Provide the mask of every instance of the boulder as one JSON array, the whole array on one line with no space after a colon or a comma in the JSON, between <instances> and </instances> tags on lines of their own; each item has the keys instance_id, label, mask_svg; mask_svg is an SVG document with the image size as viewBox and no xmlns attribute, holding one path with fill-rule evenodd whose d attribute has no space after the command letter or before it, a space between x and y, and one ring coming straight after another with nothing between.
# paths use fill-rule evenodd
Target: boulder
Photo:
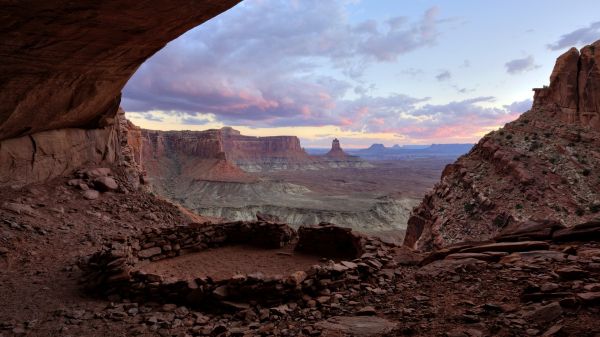
<instances>
[{"instance_id":1,"label":"boulder","mask_svg":"<svg viewBox=\"0 0 600 337\"><path fill-rule=\"evenodd\" d=\"M535 220L531 219L526 221L512 222L499 233L494 239L497 241L515 241L538 240L548 240L552 238L552 234L557 230L563 229L566 227L559 222L554 220Z\"/></svg>"},{"instance_id":2,"label":"boulder","mask_svg":"<svg viewBox=\"0 0 600 337\"><path fill-rule=\"evenodd\" d=\"M549 323L554 321L563 314L563 310L558 302L551 302L550 304L544 305L537 305L529 312L524 315L525 319L526 319L541 325Z\"/></svg>"},{"instance_id":3,"label":"boulder","mask_svg":"<svg viewBox=\"0 0 600 337\"><path fill-rule=\"evenodd\" d=\"M301 226L298 230L299 240L295 249L301 252L329 257L329 258L336 257L348 259L354 259L360 256L364 252L363 241L361 236L352 232L350 228L341 227L331 224L323 223L315 226Z\"/></svg>"},{"instance_id":4,"label":"boulder","mask_svg":"<svg viewBox=\"0 0 600 337\"><path fill-rule=\"evenodd\" d=\"M83 198L87 199L88 200L94 200L99 198L100 194L97 190L90 189L83 191Z\"/></svg>"},{"instance_id":5,"label":"boulder","mask_svg":"<svg viewBox=\"0 0 600 337\"><path fill-rule=\"evenodd\" d=\"M390 332L398 326L398 323L387 320L383 318L372 316L335 316L323 321L319 322L315 324L315 327L329 333L336 332L351 336L362 337L376 336Z\"/></svg>"},{"instance_id":6,"label":"boulder","mask_svg":"<svg viewBox=\"0 0 600 337\"><path fill-rule=\"evenodd\" d=\"M102 192L113 191L117 190L119 186L115 179L111 177L104 176L96 179L93 181L94 185L95 188Z\"/></svg>"},{"instance_id":7,"label":"boulder","mask_svg":"<svg viewBox=\"0 0 600 337\"><path fill-rule=\"evenodd\" d=\"M162 250L160 247L150 247L152 248L145 249L138 252L137 256L140 258L149 258L153 256L161 254Z\"/></svg>"}]
</instances>

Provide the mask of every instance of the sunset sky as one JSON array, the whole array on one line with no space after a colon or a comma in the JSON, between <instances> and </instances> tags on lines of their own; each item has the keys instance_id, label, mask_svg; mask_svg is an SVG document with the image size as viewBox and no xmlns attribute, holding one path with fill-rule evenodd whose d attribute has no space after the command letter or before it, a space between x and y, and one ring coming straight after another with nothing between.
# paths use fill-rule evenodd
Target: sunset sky
<instances>
[{"instance_id":1,"label":"sunset sky","mask_svg":"<svg viewBox=\"0 0 600 337\"><path fill-rule=\"evenodd\" d=\"M133 122L143 128L170 130L182 129L201 130L229 125L249 135L298 135L305 147L329 147L332 137L339 137L344 147L366 147L373 143L396 144L462 143L476 142L479 137L513 119L531 106L532 88L547 84L556 57L572 46L580 47L600 38L600 1L516 0L491 1L469 0L446 1L350 0L246 0L229 11L181 36L143 64L125 88L122 105Z\"/></svg>"}]
</instances>

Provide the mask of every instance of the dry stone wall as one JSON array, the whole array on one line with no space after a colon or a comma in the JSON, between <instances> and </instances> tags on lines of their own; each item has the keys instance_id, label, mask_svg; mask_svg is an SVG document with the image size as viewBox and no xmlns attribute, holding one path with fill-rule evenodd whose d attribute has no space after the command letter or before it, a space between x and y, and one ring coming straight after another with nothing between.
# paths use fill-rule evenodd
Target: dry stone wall
<instances>
[{"instance_id":1,"label":"dry stone wall","mask_svg":"<svg viewBox=\"0 0 600 337\"><path fill-rule=\"evenodd\" d=\"M296 232L286 224L258 221L195 225L160 230L154 229L134 238L108 246L82 262L84 288L91 294L102 296L116 294L139 302L154 301L165 303L178 303L203 308L217 308L242 309L253 303L273 304L301 298L306 295L316 296L324 291L347 289L367 279L383 268L391 259L388 254L394 247L374 238L363 236L346 229L327 224L300 228L298 242L301 250L316 253L332 253L321 248L331 244L332 233L339 233L341 242L350 246L343 248L343 252L356 254L338 262L325 259L324 263L313 266L307 270L299 270L289 275L268 277L259 272L245 275L236 275L229 279L217 281L205 276L199 276L193 279L174 279L142 272L135 268L136 264L169 258L208 248L240 243L256 245L265 249L282 247L296 239ZM308 246L307 241L314 242Z\"/></svg>"}]
</instances>

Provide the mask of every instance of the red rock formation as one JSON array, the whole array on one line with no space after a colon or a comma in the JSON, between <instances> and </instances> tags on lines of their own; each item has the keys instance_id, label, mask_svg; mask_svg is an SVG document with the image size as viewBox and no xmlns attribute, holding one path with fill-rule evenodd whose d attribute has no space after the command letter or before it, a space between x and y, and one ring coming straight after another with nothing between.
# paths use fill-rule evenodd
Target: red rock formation
<instances>
[{"instance_id":1,"label":"red rock formation","mask_svg":"<svg viewBox=\"0 0 600 337\"><path fill-rule=\"evenodd\" d=\"M336 137L332 142L332 146L330 151L325 155L326 157L335 158L345 158L349 156L347 154L341 148L339 140Z\"/></svg>"},{"instance_id":2,"label":"red rock formation","mask_svg":"<svg viewBox=\"0 0 600 337\"><path fill-rule=\"evenodd\" d=\"M149 177L157 180L179 179L196 181L200 180L217 181L228 181L247 182L255 180L226 158L224 150L223 134L222 130L192 131L165 131L141 130L141 148L137 150L140 154L138 161L147 173Z\"/></svg>"},{"instance_id":3,"label":"red rock formation","mask_svg":"<svg viewBox=\"0 0 600 337\"><path fill-rule=\"evenodd\" d=\"M576 48L572 48L558 58L550 79L550 87L535 88L534 106L539 107L557 105L562 111L561 120L567 123L577 123L591 128L600 131L600 40L583 48L580 53Z\"/></svg>"},{"instance_id":4,"label":"red rock formation","mask_svg":"<svg viewBox=\"0 0 600 337\"><path fill-rule=\"evenodd\" d=\"M286 165L311 163L313 159L302 149L298 138L293 136L256 137L240 135L240 132L229 127L225 127L221 129L214 129L203 131L160 131L142 130L142 144L139 162L148 170L152 171L154 163L166 157L179 157L180 161L185 157L187 161L208 160L219 160L224 161L219 166L222 170L225 162L229 165L229 169L219 171L232 173L236 171L233 166L245 167L267 165L274 163ZM238 168L238 178L248 177ZM148 172L152 175L157 175L159 172ZM216 173L211 175L213 179L217 177Z\"/></svg>"},{"instance_id":5,"label":"red rock formation","mask_svg":"<svg viewBox=\"0 0 600 337\"><path fill-rule=\"evenodd\" d=\"M512 228L517 223L526 223L533 219L538 222L559 223L568 226L596 218L600 210L600 151L600 126L598 122L600 91L599 55L596 51L600 46L600 41L579 51L572 49L558 58L548 87L535 90L535 97L532 109L499 130L486 135L467 155L463 156L444 170L441 180L413 211L408 223L405 245L424 250L440 248L463 241L481 241L490 239L507 228Z\"/></svg>"},{"instance_id":6,"label":"red rock formation","mask_svg":"<svg viewBox=\"0 0 600 337\"><path fill-rule=\"evenodd\" d=\"M96 166L115 162L118 158L118 141L117 132L114 126L88 130L75 128L45 131L30 135L0 141L0 186L13 185L23 185L36 182L42 182L60 175L66 175L78 168L89 165Z\"/></svg>"},{"instance_id":7,"label":"red rock formation","mask_svg":"<svg viewBox=\"0 0 600 337\"><path fill-rule=\"evenodd\" d=\"M0 140L47 130L76 127L83 128L102 128L107 120L114 117L118 109L121 90L131 76L144 61L176 37L237 4L240 0L205 0L201 1L161 0L147 2L114 0L94 1L86 0L74 2L65 0L49 1L34 0L25 2L5 1L1 3L3 15L0 21L0 35L2 39L0 46L0 103Z\"/></svg>"},{"instance_id":8,"label":"red rock formation","mask_svg":"<svg viewBox=\"0 0 600 337\"><path fill-rule=\"evenodd\" d=\"M311 158L304 150L301 146L299 139L295 136L281 136L259 137L247 136L241 135L239 131L227 127L219 130L223 146L227 159L241 165L266 162L273 160L283 160L292 163L310 162Z\"/></svg>"}]
</instances>

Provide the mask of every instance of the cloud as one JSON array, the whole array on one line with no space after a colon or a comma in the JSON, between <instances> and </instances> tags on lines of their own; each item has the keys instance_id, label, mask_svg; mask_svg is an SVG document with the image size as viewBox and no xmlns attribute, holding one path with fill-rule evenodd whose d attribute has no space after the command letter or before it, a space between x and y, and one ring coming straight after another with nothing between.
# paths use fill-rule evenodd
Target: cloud
<instances>
[{"instance_id":1,"label":"cloud","mask_svg":"<svg viewBox=\"0 0 600 337\"><path fill-rule=\"evenodd\" d=\"M383 133L399 135L404 139L433 140L440 139L473 139L473 135L484 129L501 125L520 113L508 107L492 108L494 97L478 97L441 104L430 104L430 97L415 97L399 93L376 97L377 88L361 78L363 72L375 65L395 61L407 53L434 45L438 41L441 22L438 8L431 8L415 19L397 16L384 20L349 21L345 0L334 1L308 0L297 1L271 0L267 1L246 1L172 42L141 66L124 90L123 105L126 111L139 112L143 119L151 119L153 110L165 111L168 117L191 127L209 123L244 126L251 128L304 127L313 128L331 125L356 134ZM451 71L442 69L436 77L439 81L451 80ZM409 68L404 73L410 76L419 76L424 70ZM456 87L459 92L466 94L468 89Z\"/></svg>"},{"instance_id":2,"label":"cloud","mask_svg":"<svg viewBox=\"0 0 600 337\"><path fill-rule=\"evenodd\" d=\"M148 112L136 112L135 114L136 116L134 117L144 119L148 121L157 122L162 122L163 120L163 118L159 116L154 112L150 111L146 111Z\"/></svg>"},{"instance_id":3,"label":"cloud","mask_svg":"<svg viewBox=\"0 0 600 337\"><path fill-rule=\"evenodd\" d=\"M475 90L473 89L472 89L460 87L456 85L452 85L452 88L456 90L458 93L462 94L466 94Z\"/></svg>"},{"instance_id":4,"label":"cloud","mask_svg":"<svg viewBox=\"0 0 600 337\"><path fill-rule=\"evenodd\" d=\"M533 101L530 99L524 99L526 100L514 102L508 105L503 106L506 111L513 113L522 113L527 111L531 109Z\"/></svg>"},{"instance_id":5,"label":"cloud","mask_svg":"<svg viewBox=\"0 0 600 337\"><path fill-rule=\"evenodd\" d=\"M530 55L524 58L516 59L506 62L505 66L507 73L513 75L525 72L539 68L539 65L536 65L533 56Z\"/></svg>"},{"instance_id":6,"label":"cloud","mask_svg":"<svg viewBox=\"0 0 600 337\"><path fill-rule=\"evenodd\" d=\"M423 98L419 99L404 95L393 95L383 98L364 98L346 103L345 109L347 118L342 128L346 130L357 130L374 133L393 133L403 138L428 142L434 142L440 139L448 141L471 141L484 130L491 130L517 118L523 112L531 108L531 100L520 101L505 105L500 108L486 107L495 102L495 97L489 96L475 97L459 101L455 101L444 104L428 104L429 98Z\"/></svg>"},{"instance_id":7,"label":"cloud","mask_svg":"<svg viewBox=\"0 0 600 337\"><path fill-rule=\"evenodd\" d=\"M443 81L448 80L452 77L451 73L447 70L445 70L439 73L439 74L435 76L438 81Z\"/></svg>"},{"instance_id":8,"label":"cloud","mask_svg":"<svg viewBox=\"0 0 600 337\"><path fill-rule=\"evenodd\" d=\"M412 77L416 77L423 74L424 72L422 69L418 68L408 68L401 71L400 72L401 75L406 75Z\"/></svg>"},{"instance_id":9,"label":"cloud","mask_svg":"<svg viewBox=\"0 0 600 337\"><path fill-rule=\"evenodd\" d=\"M183 118L182 119L182 124L191 125L204 125L212 121L211 119L207 118L186 117L185 117Z\"/></svg>"},{"instance_id":10,"label":"cloud","mask_svg":"<svg viewBox=\"0 0 600 337\"><path fill-rule=\"evenodd\" d=\"M563 35L555 42L546 46L551 50L560 50L568 48L575 46L589 44L595 42L600 36L600 21L591 23L588 27L581 28L573 31L569 33Z\"/></svg>"},{"instance_id":11,"label":"cloud","mask_svg":"<svg viewBox=\"0 0 600 337\"><path fill-rule=\"evenodd\" d=\"M247 1L183 35L168 45L140 67L124 90L123 106L128 111L175 110L190 117L200 114L212 114L225 123L255 126L300 125L323 125L329 123L339 123L342 118L337 107L347 94L367 95L372 88L360 81L363 72L374 64L394 61L406 53L433 45L438 40L439 10L434 6L415 19L399 16L384 20L349 21L345 1L304 0L300 1L274 0L270 1Z\"/></svg>"}]
</instances>

